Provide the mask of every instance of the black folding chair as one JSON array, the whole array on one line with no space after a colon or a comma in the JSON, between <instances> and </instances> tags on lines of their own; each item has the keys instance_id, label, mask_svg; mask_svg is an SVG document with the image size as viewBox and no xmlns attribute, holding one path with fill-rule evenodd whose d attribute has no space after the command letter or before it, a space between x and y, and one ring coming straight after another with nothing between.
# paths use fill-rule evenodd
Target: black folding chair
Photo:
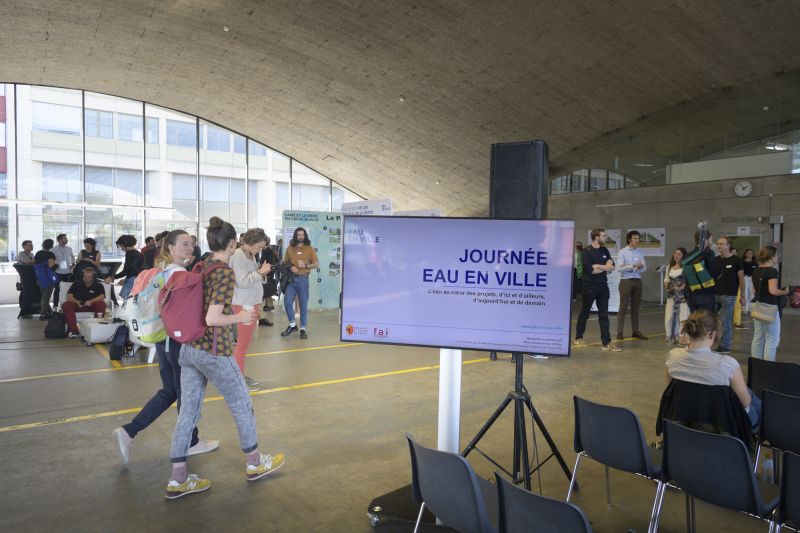
<instances>
[{"instance_id":1,"label":"black folding chair","mask_svg":"<svg viewBox=\"0 0 800 533\"><path fill-rule=\"evenodd\" d=\"M497 492L495 486L477 476L465 458L457 454L430 449L416 443L411 435L407 434L411 454L412 476L412 494L421 505L414 531L418 531L425 506L447 526L461 532L480 533L495 533L496 529L492 523L492 518L497 516Z\"/></svg>"},{"instance_id":2,"label":"black folding chair","mask_svg":"<svg viewBox=\"0 0 800 533\"><path fill-rule=\"evenodd\" d=\"M747 386L761 399L763 389L793 396L800 396L800 365L792 363L771 361L750 357L748 361L748 367Z\"/></svg>"},{"instance_id":3,"label":"black folding chair","mask_svg":"<svg viewBox=\"0 0 800 533\"><path fill-rule=\"evenodd\" d=\"M777 526L776 533L780 533L782 527L788 523L796 530L800 525L800 455L790 452L784 452L782 460L783 464L783 472L780 493L780 503L778 508L776 520L774 522Z\"/></svg>"},{"instance_id":4,"label":"black folding chair","mask_svg":"<svg viewBox=\"0 0 800 533\"><path fill-rule=\"evenodd\" d=\"M777 487L758 481L752 471L749 452L742 441L732 436L709 433L688 428L665 419L664 424L665 439L662 478L687 494L687 530L695 532L694 497L715 505L739 511L770 522L770 532L773 527L771 516L778 503ZM665 491L662 491L657 503L655 529L657 531Z\"/></svg>"},{"instance_id":5,"label":"black folding chair","mask_svg":"<svg viewBox=\"0 0 800 533\"><path fill-rule=\"evenodd\" d=\"M566 502L570 500L577 477L578 469L582 457L588 457L605 465L607 503L611 506L609 467L632 473L657 482L656 495L651 513L648 531L652 529L655 518L656 504L659 495L663 489L660 477L661 450L653 449L647 445L641 425L636 415L629 409L599 404L574 396L575 421L574 440L574 448L577 455L567 495Z\"/></svg>"},{"instance_id":6,"label":"black folding chair","mask_svg":"<svg viewBox=\"0 0 800 533\"><path fill-rule=\"evenodd\" d=\"M800 454L800 397L783 394L766 389L762 393L762 406L759 435L759 442L753 472L757 471L763 445L764 446L781 451L789 451ZM776 459L773 464L775 468L775 483L780 480L779 455L774 455Z\"/></svg>"},{"instance_id":7,"label":"black folding chair","mask_svg":"<svg viewBox=\"0 0 800 533\"><path fill-rule=\"evenodd\" d=\"M573 533L591 533L592 529L583 512L573 504L545 497L528 491L511 483L496 473L495 475L499 500L499 533L507 533L529 531L561 531Z\"/></svg>"}]
</instances>

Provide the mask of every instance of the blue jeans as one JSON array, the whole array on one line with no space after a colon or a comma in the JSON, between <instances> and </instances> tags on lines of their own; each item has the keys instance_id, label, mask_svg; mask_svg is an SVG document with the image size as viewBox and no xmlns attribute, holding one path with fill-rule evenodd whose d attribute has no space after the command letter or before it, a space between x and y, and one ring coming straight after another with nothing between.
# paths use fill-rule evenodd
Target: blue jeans
<instances>
[{"instance_id":1,"label":"blue jeans","mask_svg":"<svg viewBox=\"0 0 800 533\"><path fill-rule=\"evenodd\" d=\"M719 315L723 328L722 337L719 346L718 351L730 351L732 342L733 328L733 313L737 296L721 295L716 295L716 310Z\"/></svg>"},{"instance_id":2,"label":"blue jeans","mask_svg":"<svg viewBox=\"0 0 800 533\"><path fill-rule=\"evenodd\" d=\"M128 297L134 285L136 277L132 276L126 278L120 291L120 296L124 299Z\"/></svg>"},{"instance_id":3,"label":"blue jeans","mask_svg":"<svg viewBox=\"0 0 800 533\"><path fill-rule=\"evenodd\" d=\"M748 389L751 399L751 403L749 407L749 411L747 413L751 424L751 428L756 428L759 424L761 416L762 404L762 400L756 396L754 392L750 389Z\"/></svg>"},{"instance_id":4,"label":"blue jeans","mask_svg":"<svg viewBox=\"0 0 800 533\"><path fill-rule=\"evenodd\" d=\"M290 323L295 323L294 302L296 295L299 296L300 312L300 328L305 329L307 325L307 317L309 293L309 277L303 277L295 276L292 282L287 285L284 294L284 306Z\"/></svg>"},{"instance_id":5,"label":"blue jeans","mask_svg":"<svg viewBox=\"0 0 800 533\"><path fill-rule=\"evenodd\" d=\"M170 339L168 351L166 347L166 340L155 344L158 357L160 375L162 383L162 387L145 405L129 424L122 426L131 438L135 438L137 433L145 429L177 400L179 413L181 408L181 368L179 364L179 360L182 344ZM190 446L194 446L199 441L197 427L194 427L191 436Z\"/></svg>"},{"instance_id":6,"label":"blue jeans","mask_svg":"<svg viewBox=\"0 0 800 533\"><path fill-rule=\"evenodd\" d=\"M751 347L751 356L755 358L764 359L771 361L776 361L776 353L780 340L780 327L781 319L779 314L777 314L773 322L765 322L755 319L753 320L754 326L754 334Z\"/></svg>"},{"instance_id":7,"label":"blue jeans","mask_svg":"<svg viewBox=\"0 0 800 533\"><path fill-rule=\"evenodd\" d=\"M234 419L237 429L241 448L244 453L250 453L258 448L256 420L248 389L243 376L236 363L234 357L214 355L185 344L182 348L179 360L181 368L181 405L172 439L170 455L172 463L185 463L193 431L200 419L207 383L211 382L223 397Z\"/></svg>"}]
</instances>

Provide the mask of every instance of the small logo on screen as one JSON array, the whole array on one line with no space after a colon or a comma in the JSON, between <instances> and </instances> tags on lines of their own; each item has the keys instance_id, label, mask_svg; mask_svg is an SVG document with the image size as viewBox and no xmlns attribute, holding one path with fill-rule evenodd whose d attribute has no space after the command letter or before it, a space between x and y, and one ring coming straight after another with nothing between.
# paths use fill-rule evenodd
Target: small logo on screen
<instances>
[{"instance_id":1,"label":"small logo on screen","mask_svg":"<svg viewBox=\"0 0 800 533\"><path fill-rule=\"evenodd\" d=\"M389 336L389 332L388 328L379 328L375 327L377 328L373 328L373 336L376 337L384 338Z\"/></svg>"},{"instance_id":2,"label":"small logo on screen","mask_svg":"<svg viewBox=\"0 0 800 533\"><path fill-rule=\"evenodd\" d=\"M355 330L354 326L352 324L348 324L346 327L346 333L349 335L353 335L353 334Z\"/></svg>"}]
</instances>

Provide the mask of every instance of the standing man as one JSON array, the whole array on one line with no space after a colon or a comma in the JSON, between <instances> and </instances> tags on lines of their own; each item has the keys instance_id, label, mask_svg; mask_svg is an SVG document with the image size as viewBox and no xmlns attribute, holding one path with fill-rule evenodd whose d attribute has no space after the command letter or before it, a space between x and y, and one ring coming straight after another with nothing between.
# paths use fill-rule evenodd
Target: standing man
<instances>
[{"instance_id":1,"label":"standing man","mask_svg":"<svg viewBox=\"0 0 800 533\"><path fill-rule=\"evenodd\" d=\"M722 323L723 330L717 353L730 356L733 330L733 319L734 309L739 288L744 286L744 273L742 259L733 253L731 240L727 237L718 237L717 242L717 249L720 254L715 260L715 269L719 272L716 278L716 309ZM740 296L740 300L744 301L744 296Z\"/></svg>"},{"instance_id":2,"label":"standing man","mask_svg":"<svg viewBox=\"0 0 800 533\"><path fill-rule=\"evenodd\" d=\"M617 340L622 340L624 336L624 323L629 301L631 303L631 312L632 336L642 340L647 340L646 336L641 333L639 326L639 315L642 292L642 284L641 275L646 269L645 259L641 251L638 247L640 240L640 232L633 230L626 234L627 246L620 251L617 260L617 269L621 274L619 286L620 302L617 317Z\"/></svg>"},{"instance_id":3,"label":"standing man","mask_svg":"<svg viewBox=\"0 0 800 533\"><path fill-rule=\"evenodd\" d=\"M284 292L284 305L290 325L280 335L286 337L298 330L295 320L294 301L297 295L300 305L300 339L306 339L307 316L309 293L309 274L318 267L318 259L304 228L298 227L294 232L293 237L286 251L284 262L291 264L290 270L293 274L293 279L287 285Z\"/></svg>"},{"instance_id":4,"label":"standing man","mask_svg":"<svg viewBox=\"0 0 800 533\"><path fill-rule=\"evenodd\" d=\"M68 240L67 235L62 233L57 236L57 244L52 251L56 258L56 267L55 271L58 276L60 281L70 281L75 261L75 257L71 247L67 246ZM58 307L60 292L60 283L55 286L54 291L53 303L54 309Z\"/></svg>"},{"instance_id":5,"label":"standing man","mask_svg":"<svg viewBox=\"0 0 800 533\"><path fill-rule=\"evenodd\" d=\"M76 312L93 312L97 316L101 316L105 313L106 307L105 300L105 291L103 285L95 280L95 269L87 268L81 271L83 280L74 282L70 288L65 301L62 305L63 314L68 326L68 337L73 338L79 337L79 331L77 325Z\"/></svg>"},{"instance_id":6,"label":"standing man","mask_svg":"<svg viewBox=\"0 0 800 533\"><path fill-rule=\"evenodd\" d=\"M686 300L691 313L700 309L706 309L714 313L716 305L716 292L714 279L718 273L716 266L715 256L711 248L712 244L712 233L706 229L701 252L700 235L700 229L694 233L694 249L687 254L684 265L684 272L686 272L686 264L690 265L692 276L686 275L690 291Z\"/></svg>"},{"instance_id":7,"label":"standing man","mask_svg":"<svg viewBox=\"0 0 800 533\"><path fill-rule=\"evenodd\" d=\"M617 352L622 351L619 346L611 342L608 313L608 304L610 295L607 280L607 273L614 269L614 263L608 250L604 245L606 237L606 231L602 228L591 229L591 244L582 250L581 257L583 271L582 288L582 307L577 321L575 347L586 346L586 342L582 339L593 302L597 303L599 325L601 333L602 349Z\"/></svg>"}]
</instances>

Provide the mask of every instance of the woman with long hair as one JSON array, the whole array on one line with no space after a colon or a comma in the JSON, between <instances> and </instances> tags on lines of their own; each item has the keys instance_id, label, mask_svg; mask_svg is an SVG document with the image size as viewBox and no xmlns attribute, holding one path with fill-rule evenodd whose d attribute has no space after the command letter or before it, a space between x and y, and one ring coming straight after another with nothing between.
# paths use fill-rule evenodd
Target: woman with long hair
<instances>
[{"instance_id":1,"label":"woman with long hair","mask_svg":"<svg viewBox=\"0 0 800 533\"><path fill-rule=\"evenodd\" d=\"M788 295L788 288L780 288L778 284L778 273L776 267L779 261L778 255L774 247L767 246L759 250L757 257L758 266L752 273L752 281L755 294L754 300L762 304L778 306L780 296ZM772 361L776 361L776 353L780 340L780 332L781 320L780 313L776 312L773 322L769 322L753 317L754 331L751 347L751 357L765 359Z\"/></svg>"},{"instance_id":2,"label":"woman with long hair","mask_svg":"<svg viewBox=\"0 0 800 533\"><path fill-rule=\"evenodd\" d=\"M230 313L236 282L235 272L227 265L237 246L237 235L233 226L217 217L211 217L207 231L207 238L211 256L201 263L200 269L202 273L213 267L203 278L204 303L202 312L207 326L204 334L200 339L184 345L180 354L181 376L181 407L173 435L170 455L172 464L171 476L164 497L170 500L210 489L210 481L188 472L187 459L193 429L200 417L206 387L209 380L224 398L236 424L241 447L246 456L245 476L248 481L256 481L286 464L283 454L268 455L259 452L255 415L244 378L233 357L233 344L232 325L256 321L254 311L243 310L236 314Z\"/></svg>"},{"instance_id":3,"label":"woman with long hair","mask_svg":"<svg viewBox=\"0 0 800 533\"><path fill-rule=\"evenodd\" d=\"M124 463L128 463L131 443L138 433L146 428L153 422L177 400L178 413L181 409L181 369L179 360L182 344L172 339L168 339L155 343L162 387L129 423L115 429L111 434ZM185 270L185 265L192 259L193 248L190 235L182 230L174 230L163 238L161 251L155 261L156 267L162 269L165 283L175 271ZM199 439L196 424L192 431L188 456L213 451L219 446L219 441Z\"/></svg>"},{"instance_id":4,"label":"woman with long hair","mask_svg":"<svg viewBox=\"0 0 800 533\"><path fill-rule=\"evenodd\" d=\"M761 402L747 386L738 361L730 356L717 353L711 349L721 337L722 325L718 315L708 310L702 309L694 312L683 322L681 332L688 340L688 346L670 349L666 365L666 376L667 382L672 379L708 385L727 385L731 387L747 413L752 427L757 427L760 418Z\"/></svg>"},{"instance_id":5,"label":"woman with long hair","mask_svg":"<svg viewBox=\"0 0 800 533\"><path fill-rule=\"evenodd\" d=\"M681 261L687 255L684 247L679 247L674 250L663 281L667 296L665 311L665 320L666 340L667 344L675 344L680 343L680 332L681 324L689 315L689 310L686 300L686 284Z\"/></svg>"},{"instance_id":6,"label":"woman with long hair","mask_svg":"<svg viewBox=\"0 0 800 533\"><path fill-rule=\"evenodd\" d=\"M752 279L752 273L758 267L755 257L754 250L747 248L742 255L743 270L745 285L742 289L744 292L744 302L742 310L744 314L750 314L751 301L754 295Z\"/></svg>"},{"instance_id":7,"label":"woman with long hair","mask_svg":"<svg viewBox=\"0 0 800 533\"><path fill-rule=\"evenodd\" d=\"M252 322L236 324L238 336L234 356L237 364L250 390L257 390L258 382L245 374L245 355L251 343L253 334L258 324L264 292L263 286L267 281L267 276L271 270L271 264L265 263L259 268L256 258L267 245L268 238L262 228L253 228L246 231L240 238L239 247L230 258L229 265L233 269L236 279L232 303L233 313L238 313L243 310L254 311L256 320Z\"/></svg>"}]
</instances>

